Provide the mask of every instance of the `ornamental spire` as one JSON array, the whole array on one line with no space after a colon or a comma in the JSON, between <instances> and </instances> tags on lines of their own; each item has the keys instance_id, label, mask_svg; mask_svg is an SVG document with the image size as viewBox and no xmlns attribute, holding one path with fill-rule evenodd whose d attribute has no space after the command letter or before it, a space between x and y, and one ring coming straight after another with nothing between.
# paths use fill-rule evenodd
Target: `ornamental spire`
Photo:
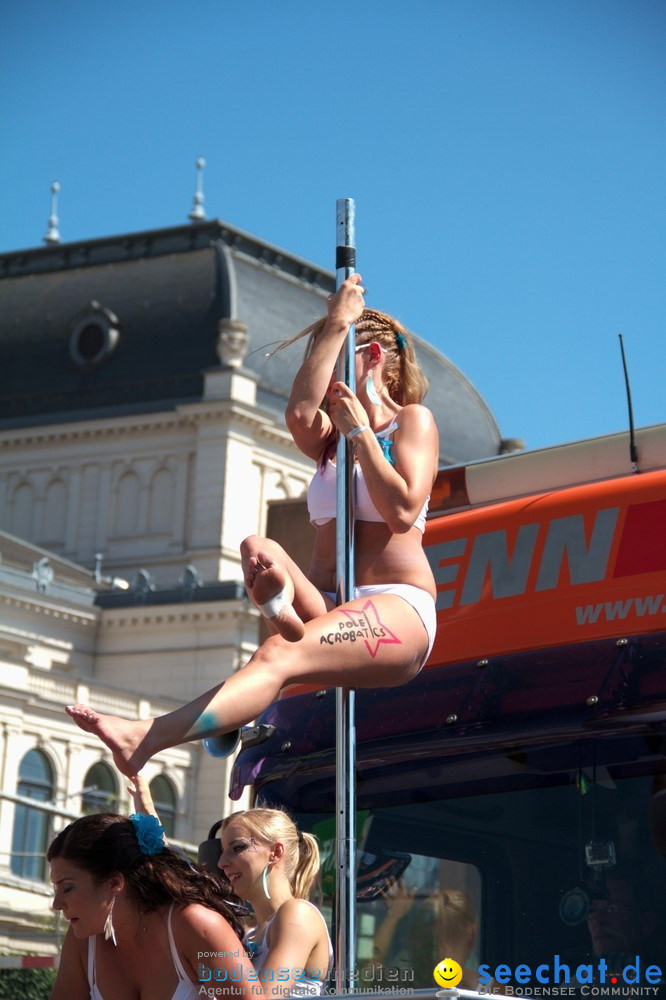
<instances>
[{"instance_id":1,"label":"ornamental spire","mask_svg":"<svg viewBox=\"0 0 666 1000\"><path fill-rule=\"evenodd\" d=\"M199 157L196 161L197 173L197 185L192 208L188 216L189 219L195 222L207 220L204 209L203 180L203 170L207 164L203 157Z\"/></svg>"},{"instance_id":2,"label":"ornamental spire","mask_svg":"<svg viewBox=\"0 0 666 1000\"><path fill-rule=\"evenodd\" d=\"M58 194L60 186L58 181L54 181L51 186L51 210L48 222L48 227L42 241L48 244L55 244L60 243L61 238L58 228L59 221L57 211Z\"/></svg>"}]
</instances>

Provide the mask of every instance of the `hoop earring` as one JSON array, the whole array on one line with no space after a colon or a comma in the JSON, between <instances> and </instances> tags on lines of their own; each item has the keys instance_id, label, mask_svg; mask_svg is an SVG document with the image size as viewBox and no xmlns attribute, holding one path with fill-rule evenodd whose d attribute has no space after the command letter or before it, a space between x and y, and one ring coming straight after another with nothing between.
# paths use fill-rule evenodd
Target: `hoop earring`
<instances>
[{"instance_id":1,"label":"hoop earring","mask_svg":"<svg viewBox=\"0 0 666 1000\"><path fill-rule=\"evenodd\" d=\"M265 895L268 900L272 899L268 890L268 879L269 865L267 864L264 869L262 875L262 887Z\"/></svg>"},{"instance_id":2,"label":"hoop earring","mask_svg":"<svg viewBox=\"0 0 666 1000\"><path fill-rule=\"evenodd\" d=\"M104 936L105 940L111 939L115 947L117 943L112 919L112 915L116 896L112 898L111 904L104 925Z\"/></svg>"},{"instance_id":3,"label":"hoop earring","mask_svg":"<svg viewBox=\"0 0 666 1000\"><path fill-rule=\"evenodd\" d=\"M381 400L371 375L368 375L365 385L367 397L373 405L377 406L381 405Z\"/></svg>"}]
</instances>

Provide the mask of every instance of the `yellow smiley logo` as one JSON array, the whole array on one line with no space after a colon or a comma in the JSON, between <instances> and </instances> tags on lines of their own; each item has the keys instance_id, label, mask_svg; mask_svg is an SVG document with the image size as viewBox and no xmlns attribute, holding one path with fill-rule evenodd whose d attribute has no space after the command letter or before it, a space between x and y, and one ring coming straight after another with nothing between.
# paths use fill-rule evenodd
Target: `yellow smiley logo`
<instances>
[{"instance_id":1,"label":"yellow smiley logo","mask_svg":"<svg viewBox=\"0 0 666 1000\"><path fill-rule=\"evenodd\" d=\"M444 988L449 988L456 987L460 982L463 975L463 971L460 965L454 960L450 958L445 958L434 968L433 975L436 983Z\"/></svg>"}]
</instances>

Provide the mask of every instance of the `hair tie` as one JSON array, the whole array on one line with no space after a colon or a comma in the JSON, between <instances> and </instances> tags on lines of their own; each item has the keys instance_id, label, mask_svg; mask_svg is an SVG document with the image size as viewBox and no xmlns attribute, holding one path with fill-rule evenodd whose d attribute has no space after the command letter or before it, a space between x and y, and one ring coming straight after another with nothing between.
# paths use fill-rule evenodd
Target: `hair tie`
<instances>
[{"instance_id":1,"label":"hair tie","mask_svg":"<svg viewBox=\"0 0 666 1000\"><path fill-rule=\"evenodd\" d=\"M400 352L401 351L405 351L407 347L407 343L405 338L403 334L398 331L395 335L396 344Z\"/></svg>"},{"instance_id":2,"label":"hair tie","mask_svg":"<svg viewBox=\"0 0 666 1000\"><path fill-rule=\"evenodd\" d=\"M137 839L140 852L144 855L151 856L162 853L164 849L164 830L159 821L154 815L140 814L133 814L129 818L133 825Z\"/></svg>"},{"instance_id":3,"label":"hair tie","mask_svg":"<svg viewBox=\"0 0 666 1000\"><path fill-rule=\"evenodd\" d=\"M297 833L298 841L298 842L300 846L303 842L303 835L300 829Z\"/></svg>"}]
</instances>

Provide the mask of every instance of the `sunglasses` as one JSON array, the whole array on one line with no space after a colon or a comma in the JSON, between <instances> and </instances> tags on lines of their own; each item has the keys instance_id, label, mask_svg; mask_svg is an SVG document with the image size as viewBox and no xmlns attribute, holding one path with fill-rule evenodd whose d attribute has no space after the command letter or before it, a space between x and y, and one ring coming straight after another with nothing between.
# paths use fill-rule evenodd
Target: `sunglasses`
<instances>
[{"instance_id":1,"label":"sunglasses","mask_svg":"<svg viewBox=\"0 0 666 1000\"><path fill-rule=\"evenodd\" d=\"M386 349L377 341L371 341L355 346L355 354L369 347L371 343L377 343L382 353L387 353Z\"/></svg>"}]
</instances>

